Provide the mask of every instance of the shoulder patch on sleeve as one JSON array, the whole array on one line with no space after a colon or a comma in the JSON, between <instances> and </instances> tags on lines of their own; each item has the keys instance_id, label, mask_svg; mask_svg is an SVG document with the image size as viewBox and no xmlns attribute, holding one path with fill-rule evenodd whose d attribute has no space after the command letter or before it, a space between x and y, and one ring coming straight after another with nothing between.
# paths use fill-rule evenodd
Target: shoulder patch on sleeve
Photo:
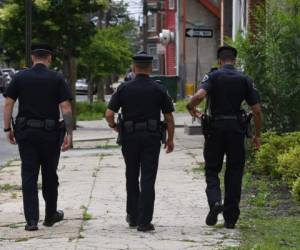
<instances>
[{"instance_id":1,"label":"shoulder patch on sleeve","mask_svg":"<svg viewBox=\"0 0 300 250\"><path fill-rule=\"evenodd\" d=\"M203 77L202 82L207 82L205 81L209 80L210 76L207 74Z\"/></svg>"}]
</instances>

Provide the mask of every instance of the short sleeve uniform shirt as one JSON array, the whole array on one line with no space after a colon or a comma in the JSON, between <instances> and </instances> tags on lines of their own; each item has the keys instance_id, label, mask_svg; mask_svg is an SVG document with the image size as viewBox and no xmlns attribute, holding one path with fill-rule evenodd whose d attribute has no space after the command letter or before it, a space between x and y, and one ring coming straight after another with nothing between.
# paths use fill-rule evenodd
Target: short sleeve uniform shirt
<instances>
[{"instance_id":1,"label":"short sleeve uniform shirt","mask_svg":"<svg viewBox=\"0 0 300 250\"><path fill-rule=\"evenodd\" d=\"M213 72L205 76L199 89L204 89L208 94L210 98L211 104L211 111L212 115L237 115L240 110L242 102L245 100L249 106L252 106L259 103L260 99L257 91L254 86L253 82L251 79L235 69L232 65L226 65L221 69Z\"/></svg>"},{"instance_id":2,"label":"short sleeve uniform shirt","mask_svg":"<svg viewBox=\"0 0 300 250\"><path fill-rule=\"evenodd\" d=\"M151 119L160 120L161 113L171 113L175 110L171 98L168 94L164 87L159 84L146 75L137 75L136 78L128 82L122 83L115 93L113 94L108 106L108 108L117 113L121 107L124 120L126 121L143 122Z\"/></svg>"},{"instance_id":3,"label":"short sleeve uniform shirt","mask_svg":"<svg viewBox=\"0 0 300 250\"><path fill-rule=\"evenodd\" d=\"M30 69L24 70L16 74L6 91L4 95L5 97L9 97L19 102L18 117L24 117L28 119L49 119L58 120L60 115L59 110L59 104L68 100L72 100L71 92L69 87L62 75L55 71L49 70L44 64L37 64Z\"/></svg>"}]
</instances>

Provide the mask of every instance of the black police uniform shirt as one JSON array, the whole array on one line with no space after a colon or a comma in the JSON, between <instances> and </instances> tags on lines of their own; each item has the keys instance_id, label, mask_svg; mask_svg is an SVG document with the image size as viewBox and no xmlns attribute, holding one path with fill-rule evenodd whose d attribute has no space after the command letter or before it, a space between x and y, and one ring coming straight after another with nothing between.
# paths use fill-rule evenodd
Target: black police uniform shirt
<instances>
[{"instance_id":1,"label":"black police uniform shirt","mask_svg":"<svg viewBox=\"0 0 300 250\"><path fill-rule=\"evenodd\" d=\"M212 72L205 76L199 89L204 89L207 93L210 98L210 107L211 115L214 116L222 115L229 116L234 116L239 114L241 107L242 102L245 100L249 106L252 106L259 103L260 99L258 93L255 88L252 80L241 72L237 71L233 65L224 65L221 69ZM227 123L229 125L234 122L227 121L223 121L223 123Z\"/></svg>"},{"instance_id":2,"label":"black police uniform shirt","mask_svg":"<svg viewBox=\"0 0 300 250\"><path fill-rule=\"evenodd\" d=\"M23 70L16 74L6 91L5 96L19 101L18 117L24 117L28 119L36 119L45 120L43 119L59 120L60 115L59 108L60 103L68 100L72 100L72 97L70 89L62 75L55 71L49 70L44 64L36 64L30 69Z\"/></svg>"},{"instance_id":3,"label":"black police uniform shirt","mask_svg":"<svg viewBox=\"0 0 300 250\"><path fill-rule=\"evenodd\" d=\"M164 87L159 84L150 78L146 75L137 75L133 80L126 82L122 83L114 94L113 94L108 106L108 108L117 113L121 107L124 121L143 122L149 120L160 120L161 112L165 114L174 112L174 108L171 97L168 94Z\"/></svg>"}]
</instances>

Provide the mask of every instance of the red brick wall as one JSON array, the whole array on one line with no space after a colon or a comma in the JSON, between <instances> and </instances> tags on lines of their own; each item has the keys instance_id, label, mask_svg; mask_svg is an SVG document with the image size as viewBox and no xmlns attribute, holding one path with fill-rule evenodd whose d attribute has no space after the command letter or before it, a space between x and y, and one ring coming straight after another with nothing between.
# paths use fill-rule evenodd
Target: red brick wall
<instances>
[{"instance_id":1,"label":"red brick wall","mask_svg":"<svg viewBox=\"0 0 300 250\"><path fill-rule=\"evenodd\" d=\"M249 0L249 24L252 31L255 32L256 30L255 18L253 14L254 14L254 11L257 6L257 5L261 4L259 5L265 4L265 0Z\"/></svg>"},{"instance_id":2,"label":"red brick wall","mask_svg":"<svg viewBox=\"0 0 300 250\"><path fill-rule=\"evenodd\" d=\"M176 47L175 42L173 42L166 46L166 75L176 75ZM169 29L169 30L174 32L175 34L176 28L176 7L174 10L170 10L169 7L169 0L165 0L166 19L165 24L165 29Z\"/></svg>"}]
</instances>

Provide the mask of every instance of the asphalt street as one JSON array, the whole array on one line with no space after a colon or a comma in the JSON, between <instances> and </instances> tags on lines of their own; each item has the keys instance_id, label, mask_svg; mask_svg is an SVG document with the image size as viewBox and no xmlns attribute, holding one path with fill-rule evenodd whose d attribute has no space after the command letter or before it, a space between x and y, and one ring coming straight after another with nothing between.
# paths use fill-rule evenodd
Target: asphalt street
<instances>
[{"instance_id":1,"label":"asphalt street","mask_svg":"<svg viewBox=\"0 0 300 250\"><path fill-rule=\"evenodd\" d=\"M5 133L3 131L3 113L4 99L1 93L0 96L0 168L3 164L4 166L6 162L18 156L17 146L9 144L6 139ZM16 109L14 112L14 115L16 115Z\"/></svg>"}]
</instances>

